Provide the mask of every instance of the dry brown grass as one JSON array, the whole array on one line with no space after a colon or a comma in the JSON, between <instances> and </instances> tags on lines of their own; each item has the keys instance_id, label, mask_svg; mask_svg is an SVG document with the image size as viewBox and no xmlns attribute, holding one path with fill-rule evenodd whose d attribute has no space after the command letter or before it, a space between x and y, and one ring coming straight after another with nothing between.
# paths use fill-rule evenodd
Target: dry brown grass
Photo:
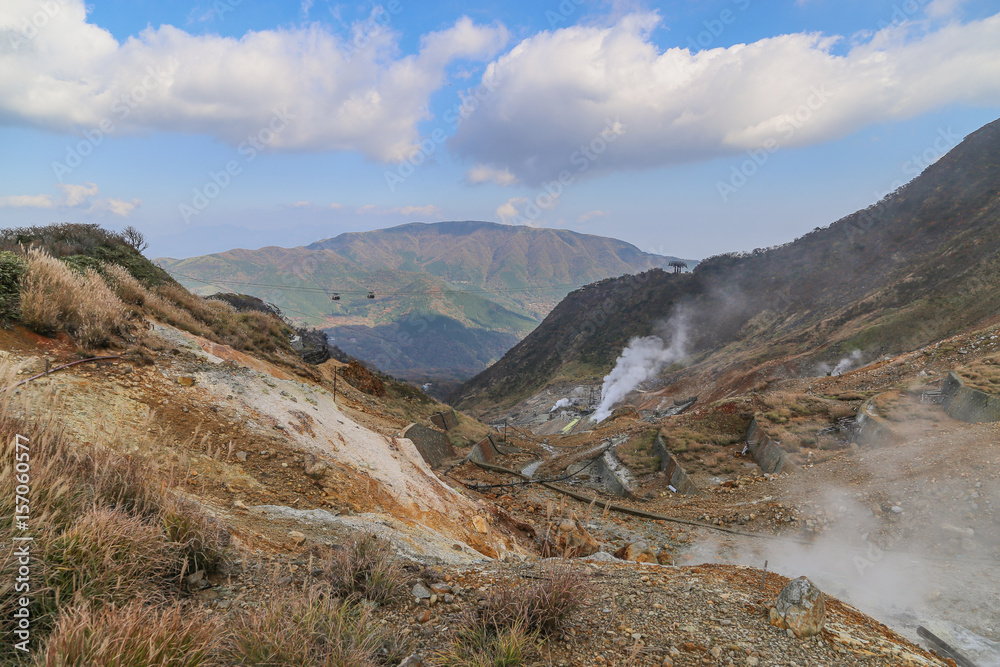
<instances>
[{"instance_id":1,"label":"dry brown grass","mask_svg":"<svg viewBox=\"0 0 1000 667\"><path fill-rule=\"evenodd\" d=\"M143 306L149 297L149 291L123 267L116 264L107 264L104 269L106 280L115 291L118 297L123 303L135 306Z\"/></svg>"},{"instance_id":2,"label":"dry brown grass","mask_svg":"<svg viewBox=\"0 0 1000 667\"><path fill-rule=\"evenodd\" d=\"M64 329L73 335L81 345L87 348L106 347L113 337L124 333L130 328L122 302L97 272L89 269L82 275L75 272L64 263L52 257L42 250L33 249L27 252L26 268L21 287L21 318L26 325L39 333L48 334Z\"/></svg>"},{"instance_id":3,"label":"dry brown grass","mask_svg":"<svg viewBox=\"0 0 1000 667\"><path fill-rule=\"evenodd\" d=\"M314 587L303 592L292 590L276 590L267 596L267 600L253 611L240 614L234 620L225 642L223 658L226 664L269 666L284 665L291 667L374 667L378 665L377 652L386 639L367 607L338 600L327 587Z\"/></svg>"},{"instance_id":4,"label":"dry brown grass","mask_svg":"<svg viewBox=\"0 0 1000 667\"><path fill-rule=\"evenodd\" d=\"M1000 355L982 359L967 366L959 371L959 375L965 380L967 386L987 393L1000 394Z\"/></svg>"},{"instance_id":5,"label":"dry brown grass","mask_svg":"<svg viewBox=\"0 0 1000 667\"><path fill-rule=\"evenodd\" d=\"M40 402L6 392L0 393L0 457L12 463L18 453L16 433L27 438L28 474L13 465L0 466L0 486L11 491L0 496L0 533L13 535L18 504L12 491L23 482L17 475L29 474L30 534L34 539L32 546L30 605L33 647L43 638L70 604L85 604L96 610L110 604L127 604L138 599L145 603L166 601L179 594L181 575L196 568L210 570L221 562L227 539L225 531L193 505L180 502L143 460L114 453L121 443L109 441L86 447L71 444L57 421L62 408L54 397ZM0 549L0 632L11 637L13 612L20 602L14 588L19 564L11 543ZM0 365L0 386L9 387L16 381L11 368ZM10 641L0 645L0 662L12 657ZM28 420L29 406L37 416Z\"/></svg>"},{"instance_id":6,"label":"dry brown grass","mask_svg":"<svg viewBox=\"0 0 1000 667\"><path fill-rule=\"evenodd\" d=\"M114 606L97 609L89 605L80 606L61 615L42 653L34 663L39 667L206 667L217 664L213 657L219 643L220 629L217 623L202 613L179 605L160 609L138 601L118 608Z\"/></svg>"}]
</instances>

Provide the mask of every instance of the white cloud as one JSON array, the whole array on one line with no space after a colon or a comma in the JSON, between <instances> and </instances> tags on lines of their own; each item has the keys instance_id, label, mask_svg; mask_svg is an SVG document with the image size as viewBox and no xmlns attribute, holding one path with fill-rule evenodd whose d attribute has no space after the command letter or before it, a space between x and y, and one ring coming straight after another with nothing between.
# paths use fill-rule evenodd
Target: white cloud
<instances>
[{"instance_id":1,"label":"white cloud","mask_svg":"<svg viewBox=\"0 0 1000 667\"><path fill-rule=\"evenodd\" d=\"M388 215L399 215L409 217L440 218L442 213L440 208L434 205L415 206L413 205L401 206L387 209L371 204L367 204L356 209L356 213L363 214Z\"/></svg>"},{"instance_id":2,"label":"white cloud","mask_svg":"<svg viewBox=\"0 0 1000 667\"><path fill-rule=\"evenodd\" d=\"M519 208L528 203L528 199L524 197L515 197L502 204L496 209L496 213L503 223L508 223L521 218Z\"/></svg>"},{"instance_id":3,"label":"white cloud","mask_svg":"<svg viewBox=\"0 0 1000 667\"><path fill-rule=\"evenodd\" d=\"M142 203L140 199L134 199L131 201L110 198L105 200L96 200L92 206L92 210L97 211L107 210L113 214L123 217L128 217Z\"/></svg>"},{"instance_id":4,"label":"white cloud","mask_svg":"<svg viewBox=\"0 0 1000 667\"><path fill-rule=\"evenodd\" d=\"M296 208L307 208L312 206L312 202L303 200L302 201L298 201L291 204L291 207Z\"/></svg>"},{"instance_id":5,"label":"white cloud","mask_svg":"<svg viewBox=\"0 0 1000 667\"><path fill-rule=\"evenodd\" d=\"M302 0L300 9L302 14L304 18L308 18L310 11L314 4L314 0Z\"/></svg>"},{"instance_id":6,"label":"white cloud","mask_svg":"<svg viewBox=\"0 0 1000 667\"><path fill-rule=\"evenodd\" d=\"M82 185L60 183L55 186L63 191L63 196L61 205L68 207L76 207L86 202L97 195L99 191L97 185L93 183L89 183Z\"/></svg>"},{"instance_id":7,"label":"white cloud","mask_svg":"<svg viewBox=\"0 0 1000 667\"><path fill-rule=\"evenodd\" d=\"M884 28L839 54L832 49L842 38L811 34L791 34L693 53L679 47L660 51L649 36L661 21L654 12L627 15L609 27L577 26L543 32L524 40L488 66L485 75L502 81L495 94L460 126L449 147L484 167L508 171L524 183L537 184L567 169L574 174L650 167L701 160L763 147L770 140L785 146L803 146L840 137L872 123L906 118L950 104L1000 104L1000 15L963 24L933 25L924 19ZM619 119L625 130L612 145L591 144L608 122Z\"/></svg>"},{"instance_id":8,"label":"white cloud","mask_svg":"<svg viewBox=\"0 0 1000 667\"><path fill-rule=\"evenodd\" d=\"M465 177L467 182L474 185L491 182L504 187L510 186L517 183L517 179L508 169L498 169L484 165L476 165L467 171Z\"/></svg>"},{"instance_id":9,"label":"white cloud","mask_svg":"<svg viewBox=\"0 0 1000 667\"><path fill-rule=\"evenodd\" d=\"M926 11L930 17L942 19L951 17L957 14L966 0L933 0L928 5Z\"/></svg>"},{"instance_id":10,"label":"white cloud","mask_svg":"<svg viewBox=\"0 0 1000 667\"><path fill-rule=\"evenodd\" d=\"M404 206L393 208L388 212L409 217L416 216L430 218L437 218L441 217L441 211L437 206L431 205L423 206Z\"/></svg>"},{"instance_id":11,"label":"white cloud","mask_svg":"<svg viewBox=\"0 0 1000 667\"><path fill-rule=\"evenodd\" d=\"M280 149L357 151L375 160L397 162L411 155L418 141L417 124L429 117L428 97L443 85L446 66L456 59L488 60L500 52L509 37L505 27L478 25L463 17L451 27L423 36L418 54L400 56L397 34L388 29L371 32L363 48L347 48L342 38L319 24L251 32L238 39L209 34L195 35L169 25L145 30L121 43L107 31L87 21L84 0L60 0L57 11L29 38L21 33L22 20L38 12L37 0L4 0L0 5L0 116L6 124L27 124L53 131L88 130L110 120L118 132L168 131L206 134L237 145L266 128L278 109L287 112L291 120L271 145Z\"/></svg>"},{"instance_id":12,"label":"white cloud","mask_svg":"<svg viewBox=\"0 0 1000 667\"><path fill-rule=\"evenodd\" d=\"M593 210L582 214L578 217L578 222L582 223L587 222L594 218L599 217L605 217L609 215L609 211L597 210Z\"/></svg>"},{"instance_id":13,"label":"white cloud","mask_svg":"<svg viewBox=\"0 0 1000 667\"><path fill-rule=\"evenodd\" d=\"M88 183L81 185L60 183L55 186L63 192L59 199L48 194L30 195L16 195L0 197L0 208L32 208L51 209L55 208L66 209L82 209L89 213L103 214L110 213L127 218L142 203L140 199L129 201L114 198L100 199L96 197L99 191L97 185L93 183Z\"/></svg>"}]
</instances>

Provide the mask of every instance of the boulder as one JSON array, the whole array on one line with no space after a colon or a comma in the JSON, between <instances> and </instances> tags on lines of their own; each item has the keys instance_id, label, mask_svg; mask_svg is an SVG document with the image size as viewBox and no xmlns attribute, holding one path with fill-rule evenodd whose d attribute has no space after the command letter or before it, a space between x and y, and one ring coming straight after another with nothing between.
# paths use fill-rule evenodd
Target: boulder
<instances>
[{"instance_id":1,"label":"boulder","mask_svg":"<svg viewBox=\"0 0 1000 667\"><path fill-rule=\"evenodd\" d=\"M557 546L568 556L573 557L588 556L598 551L600 547L599 543L579 522L573 515L559 523L557 535Z\"/></svg>"},{"instance_id":2,"label":"boulder","mask_svg":"<svg viewBox=\"0 0 1000 667\"><path fill-rule=\"evenodd\" d=\"M303 464L303 468L306 475L312 479L319 480L323 478L328 469L328 465L313 454L309 453L304 455Z\"/></svg>"},{"instance_id":3,"label":"boulder","mask_svg":"<svg viewBox=\"0 0 1000 667\"><path fill-rule=\"evenodd\" d=\"M643 563L658 563L657 557L650 546L645 541L637 541L639 542L629 543L614 553L615 557L621 560L625 560Z\"/></svg>"},{"instance_id":4,"label":"boulder","mask_svg":"<svg viewBox=\"0 0 1000 667\"><path fill-rule=\"evenodd\" d=\"M803 576L792 581L781 591L774 606L770 610L770 623L774 626L789 630L799 639L819 634L824 626L826 613L824 593L820 590L807 578Z\"/></svg>"}]
</instances>

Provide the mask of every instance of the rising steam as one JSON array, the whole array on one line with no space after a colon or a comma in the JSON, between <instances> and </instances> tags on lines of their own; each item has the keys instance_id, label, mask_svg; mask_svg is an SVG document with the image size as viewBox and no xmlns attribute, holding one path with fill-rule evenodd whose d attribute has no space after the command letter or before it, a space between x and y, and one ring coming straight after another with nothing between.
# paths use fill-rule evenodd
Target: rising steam
<instances>
[{"instance_id":1,"label":"rising steam","mask_svg":"<svg viewBox=\"0 0 1000 667\"><path fill-rule=\"evenodd\" d=\"M671 317L664 327L664 336L656 335L632 339L617 360L614 368L604 379L599 406L591 417L591 421L601 421L610 415L614 406L620 402L642 382L655 376L665 367L684 358L686 353L688 323L684 313L680 312Z\"/></svg>"},{"instance_id":2,"label":"rising steam","mask_svg":"<svg viewBox=\"0 0 1000 667\"><path fill-rule=\"evenodd\" d=\"M829 364L820 364L819 369L820 373L824 375L839 376L853 369L861 360L863 356L861 350L853 350L849 355L840 359L837 364L831 367Z\"/></svg>"}]
</instances>

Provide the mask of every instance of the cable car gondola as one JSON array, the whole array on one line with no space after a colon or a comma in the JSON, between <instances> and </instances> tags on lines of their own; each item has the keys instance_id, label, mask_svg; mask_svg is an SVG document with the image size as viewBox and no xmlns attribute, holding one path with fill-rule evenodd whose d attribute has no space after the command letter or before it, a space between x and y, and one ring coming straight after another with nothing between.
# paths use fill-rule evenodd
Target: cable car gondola
<instances>
[{"instance_id":1,"label":"cable car gondola","mask_svg":"<svg viewBox=\"0 0 1000 667\"><path fill-rule=\"evenodd\" d=\"M341 297L339 293L334 293L331 298L332 301L340 301Z\"/></svg>"},{"instance_id":2,"label":"cable car gondola","mask_svg":"<svg viewBox=\"0 0 1000 667\"><path fill-rule=\"evenodd\" d=\"M375 292L373 291L369 291L367 295L367 298L370 299L375 299L376 297Z\"/></svg>"}]
</instances>

